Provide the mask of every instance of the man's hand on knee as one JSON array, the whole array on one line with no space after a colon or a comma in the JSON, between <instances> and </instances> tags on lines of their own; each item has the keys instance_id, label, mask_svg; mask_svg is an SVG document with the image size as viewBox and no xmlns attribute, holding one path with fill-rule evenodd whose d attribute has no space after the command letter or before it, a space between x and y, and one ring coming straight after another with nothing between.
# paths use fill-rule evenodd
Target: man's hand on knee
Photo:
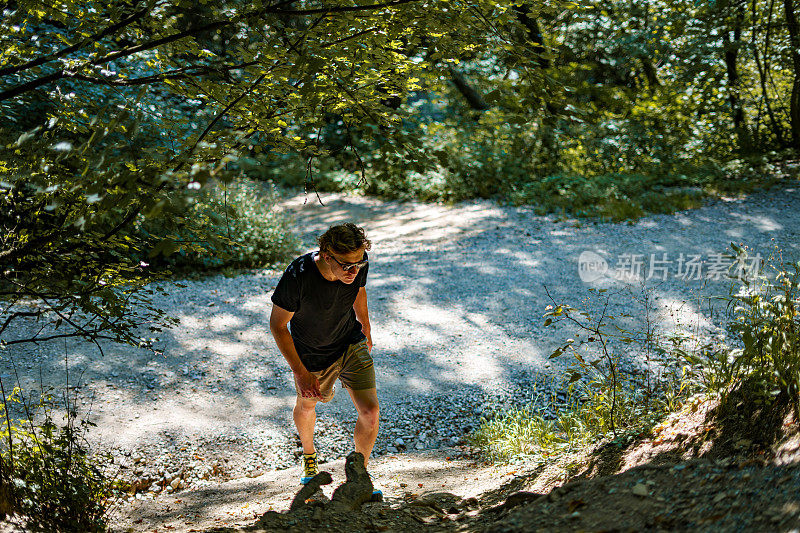
<instances>
[{"instance_id":1,"label":"man's hand on knee","mask_svg":"<svg viewBox=\"0 0 800 533\"><path fill-rule=\"evenodd\" d=\"M320 400L322 400L319 381L313 374L307 371L296 372L295 377L300 395L305 398L314 398Z\"/></svg>"}]
</instances>

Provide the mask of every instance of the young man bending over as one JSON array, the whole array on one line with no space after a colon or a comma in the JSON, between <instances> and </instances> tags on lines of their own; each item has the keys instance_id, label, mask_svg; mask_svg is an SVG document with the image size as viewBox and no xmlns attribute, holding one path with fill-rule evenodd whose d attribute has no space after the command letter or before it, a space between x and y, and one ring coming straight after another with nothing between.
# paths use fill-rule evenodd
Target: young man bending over
<instances>
[{"instance_id":1,"label":"young man bending over","mask_svg":"<svg viewBox=\"0 0 800 533\"><path fill-rule=\"evenodd\" d=\"M303 472L301 483L307 483L318 471L316 450L314 444L315 407L318 401L327 402L333 398L335 379L339 379L350 395L358 415L354 431L355 451L362 453L367 463L377 436L379 412L374 369L371 354L372 344L365 286L368 268L367 253L371 245L362 228L350 223L332 226L318 239L319 251L306 254L294 260L285 271L272 296L273 307L270 319L270 329L279 349L293 370L297 395L293 416L303 449Z\"/></svg>"}]
</instances>

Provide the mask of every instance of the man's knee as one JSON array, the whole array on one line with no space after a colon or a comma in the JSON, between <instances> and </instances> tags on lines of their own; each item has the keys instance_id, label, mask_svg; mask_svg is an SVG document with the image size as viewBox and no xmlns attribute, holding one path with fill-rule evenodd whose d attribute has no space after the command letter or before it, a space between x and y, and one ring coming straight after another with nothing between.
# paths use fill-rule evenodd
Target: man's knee
<instances>
[{"instance_id":1,"label":"man's knee","mask_svg":"<svg viewBox=\"0 0 800 533\"><path fill-rule=\"evenodd\" d=\"M367 423L371 426L377 426L378 424L380 412L378 402L373 403L371 402L360 406L359 412L359 416Z\"/></svg>"},{"instance_id":2,"label":"man's knee","mask_svg":"<svg viewBox=\"0 0 800 533\"><path fill-rule=\"evenodd\" d=\"M294 410L301 414L310 414L315 412L315 407L318 401L304 398L297 396L296 402Z\"/></svg>"}]
</instances>

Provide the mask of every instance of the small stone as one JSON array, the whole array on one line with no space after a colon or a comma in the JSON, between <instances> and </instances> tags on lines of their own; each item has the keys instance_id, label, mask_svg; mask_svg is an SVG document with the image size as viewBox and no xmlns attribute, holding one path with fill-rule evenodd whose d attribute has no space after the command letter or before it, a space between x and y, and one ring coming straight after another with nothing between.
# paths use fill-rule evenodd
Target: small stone
<instances>
[{"instance_id":1,"label":"small stone","mask_svg":"<svg viewBox=\"0 0 800 533\"><path fill-rule=\"evenodd\" d=\"M173 490L177 490L180 486L181 482L180 478L177 477L170 482L170 486Z\"/></svg>"},{"instance_id":2,"label":"small stone","mask_svg":"<svg viewBox=\"0 0 800 533\"><path fill-rule=\"evenodd\" d=\"M405 446L405 442L402 438L398 437L394 442L395 446Z\"/></svg>"},{"instance_id":3,"label":"small stone","mask_svg":"<svg viewBox=\"0 0 800 533\"><path fill-rule=\"evenodd\" d=\"M650 495L648 488L643 484L641 483L637 483L632 489L632 493L635 495L645 497Z\"/></svg>"}]
</instances>

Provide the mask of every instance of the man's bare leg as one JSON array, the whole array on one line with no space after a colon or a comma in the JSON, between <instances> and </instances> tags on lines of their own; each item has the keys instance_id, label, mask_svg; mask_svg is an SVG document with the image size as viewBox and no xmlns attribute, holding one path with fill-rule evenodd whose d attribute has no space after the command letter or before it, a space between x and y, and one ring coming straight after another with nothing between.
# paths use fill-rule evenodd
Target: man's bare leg
<instances>
[{"instance_id":1,"label":"man's bare leg","mask_svg":"<svg viewBox=\"0 0 800 533\"><path fill-rule=\"evenodd\" d=\"M365 459L365 467L369 459L377 437L379 422L379 407L376 388L361 390L354 390L347 388L349 393L358 413L354 434L355 451L362 453Z\"/></svg>"},{"instance_id":2,"label":"man's bare leg","mask_svg":"<svg viewBox=\"0 0 800 533\"><path fill-rule=\"evenodd\" d=\"M298 396L293 411L293 417L303 449L303 454L311 454L315 452L314 441L314 429L316 418L315 407L317 400Z\"/></svg>"}]
</instances>

